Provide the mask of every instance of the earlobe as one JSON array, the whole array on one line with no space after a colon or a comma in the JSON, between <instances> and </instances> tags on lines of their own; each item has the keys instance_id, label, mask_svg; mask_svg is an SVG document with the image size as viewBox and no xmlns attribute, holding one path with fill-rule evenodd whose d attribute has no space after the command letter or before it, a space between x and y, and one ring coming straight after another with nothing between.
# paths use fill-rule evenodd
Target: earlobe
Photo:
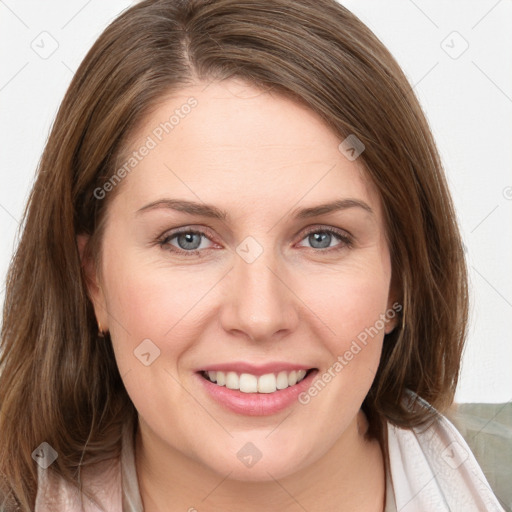
<instances>
[{"instance_id":1,"label":"earlobe","mask_svg":"<svg viewBox=\"0 0 512 512\"><path fill-rule=\"evenodd\" d=\"M393 332L396 327L397 323L397 321L396 316L395 318L386 320L386 324L385 333L386 335L391 333L392 332Z\"/></svg>"},{"instance_id":2,"label":"earlobe","mask_svg":"<svg viewBox=\"0 0 512 512\"><path fill-rule=\"evenodd\" d=\"M402 306L401 301L397 300L396 298L402 295L400 286L397 279L396 274L393 274L391 280L390 287L388 295L388 301L386 313L386 318L385 335L389 334L395 330L400 321L401 316L400 313L402 310Z\"/></svg>"},{"instance_id":3,"label":"earlobe","mask_svg":"<svg viewBox=\"0 0 512 512\"><path fill-rule=\"evenodd\" d=\"M400 312L402 311L402 307L400 303L392 298L397 295L391 294L388 302L387 309L385 314L386 318L385 322L386 324L384 331L386 335L394 331L400 321Z\"/></svg>"}]
</instances>

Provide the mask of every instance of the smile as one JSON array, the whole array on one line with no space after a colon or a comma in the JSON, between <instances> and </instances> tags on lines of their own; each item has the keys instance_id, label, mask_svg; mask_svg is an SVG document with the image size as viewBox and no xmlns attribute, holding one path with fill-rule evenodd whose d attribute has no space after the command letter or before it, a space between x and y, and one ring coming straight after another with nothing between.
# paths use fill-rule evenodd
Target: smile
<instances>
[{"instance_id":1,"label":"smile","mask_svg":"<svg viewBox=\"0 0 512 512\"><path fill-rule=\"evenodd\" d=\"M231 371L202 371L201 373L204 378L219 386L224 386L229 389L238 390L244 393L273 393L278 390L282 390L295 385L302 381L310 370L299 369L301 370L283 371L276 373L269 373L259 376L248 373L239 373Z\"/></svg>"},{"instance_id":2,"label":"smile","mask_svg":"<svg viewBox=\"0 0 512 512\"><path fill-rule=\"evenodd\" d=\"M234 413L246 416L264 416L276 414L294 405L299 405L298 396L310 387L318 372L318 368L311 368L307 370L302 368L298 370L282 370L270 374L267 368L266 373L261 372L258 376L253 373L217 370L202 370L196 371L197 382L209 398L222 407Z\"/></svg>"}]
</instances>

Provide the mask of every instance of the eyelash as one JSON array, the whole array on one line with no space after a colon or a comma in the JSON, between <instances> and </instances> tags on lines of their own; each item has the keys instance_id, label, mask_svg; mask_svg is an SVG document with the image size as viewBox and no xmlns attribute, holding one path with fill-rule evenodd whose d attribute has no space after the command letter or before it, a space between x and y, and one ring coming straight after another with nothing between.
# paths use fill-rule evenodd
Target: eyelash
<instances>
[{"instance_id":1,"label":"eyelash","mask_svg":"<svg viewBox=\"0 0 512 512\"><path fill-rule=\"evenodd\" d=\"M169 241L182 234L194 234L204 236L209 239L213 238L209 231L200 231L188 229L184 229L165 234L157 240L158 245L163 249L179 255L182 255L186 257L195 256L203 256L204 249L202 250L197 249L188 251L181 249L169 244ZM334 228L325 228L313 227L308 229L307 229L300 241L314 233L326 233L336 236L342 243L338 246L321 249L316 249L316 251L327 253L328 252L336 252L348 247L350 249L353 245L353 238L345 232ZM311 248L310 249L315 250L315 248Z\"/></svg>"}]
</instances>

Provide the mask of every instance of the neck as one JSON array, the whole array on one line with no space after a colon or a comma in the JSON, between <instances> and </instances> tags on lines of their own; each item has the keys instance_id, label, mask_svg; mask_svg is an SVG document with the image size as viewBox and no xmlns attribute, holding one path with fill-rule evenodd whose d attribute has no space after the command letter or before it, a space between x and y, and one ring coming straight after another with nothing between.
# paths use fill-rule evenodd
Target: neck
<instances>
[{"instance_id":1,"label":"neck","mask_svg":"<svg viewBox=\"0 0 512 512\"><path fill-rule=\"evenodd\" d=\"M140 492L145 512L184 511L211 512L219 510L230 511L240 510L242 503L244 512L268 511L291 512L301 507L306 510L336 510L340 512L383 512L385 497L385 469L383 453L377 440L366 440L364 436L369 424L361 410L349 427L329 450L309 466L278 480L270 476L267 481L242 481L229 479L229 475L222 475L161 441L152 438L147 428L137 427L135 458Z\"/></svg>"}]
</instances>

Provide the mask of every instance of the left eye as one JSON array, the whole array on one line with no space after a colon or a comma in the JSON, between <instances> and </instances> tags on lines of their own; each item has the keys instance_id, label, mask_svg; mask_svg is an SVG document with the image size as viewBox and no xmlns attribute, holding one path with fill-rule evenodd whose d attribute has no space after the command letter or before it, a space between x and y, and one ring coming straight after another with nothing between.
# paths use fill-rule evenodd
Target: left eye
<instances>
[{"instance_id":1,"label":"left eye","mask_svg":"<svg viewBox=\"0 0 512 512\"><path fill-rule=\"evenodd\" d=\"M201 249L207 249L210 247L201 247L203 239L210 240L209 236L206 232L189 230L166 235L159 241L159 245L173 252L187 256L194 255L198 255L202 252ZM350 236L344 232L329 228L316 228L309 231L304 235L301 241L307 239L311 245L311 249L317 249L321 251L332 250L340 250L346 247L350 247L352 242ZM331 247L332 238L338 239L341 243ZM177 245L170 243L176 238Z\"/></svg>"},{"instance_id":2,"label":"left eye","mask_svg":"<svg viewBox=\"0 0 512 512\"><path fill-rule=\"evenodd\" d=\"M324 228L320 229L316 228L308 232L303 239L307 239L311 244L313 249L331 249L330 243L332 242L333 238L336 238L342 242L340 246L335 246L334 249L340 249L346 246L350 246L351 242L350 237L346 234L337 230Z\"/></svg>"},{"instance_id":3,"label":"left eye","mask_svg":"<svg viewBox=\"0 0 512 512\"><path fill-rule=\"evenodd\" d=\"M165 237L159 244L162 246L168 245L171 251L189 253L195 254L195 253L199 252L203 238L209 239L205 233L198 231L183 231ZM172 239L177 239L178 247L177 247L169 243Z\"/></svg>"}]
</instances>

